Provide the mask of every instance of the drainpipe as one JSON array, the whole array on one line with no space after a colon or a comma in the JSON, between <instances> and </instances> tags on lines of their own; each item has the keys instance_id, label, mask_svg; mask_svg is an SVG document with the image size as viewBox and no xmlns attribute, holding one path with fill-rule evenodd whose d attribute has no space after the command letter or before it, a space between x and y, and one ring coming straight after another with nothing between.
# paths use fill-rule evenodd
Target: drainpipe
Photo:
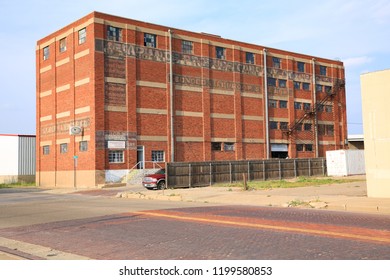
<instances>
[{"instance_id":1,"label":"drainpipe","mask_svg":"<svg viewBox=\"0 0 390 280\"><path fill-rule=\"evenodd\" d=\"M174 130L174 108L173 104L174 100L173 99L173 71L172 44L172 33L174 32L169 29L168 31L169 37L169 81L170 85L169 89L170 99L170 109L171 115L170 119L171 135L171 157L170 162L174 162L175 160L175 151Z\"/></svg>"},{"instance_id":2,"label":"drainpipe","mask_svg":"<svg viewBox=\"0 0 390 280\"><path fill-rule=\"evenodd\" d=\"M268 105L268 91L267 72L267 49L264 48L263 50L264 70L264 93L265 113L266 131L265 135L266 145L266 158L269 159L270 157L270 149L269 130L269 124Z\"/></svg>"},{"instance_id":3,"label":"drainpipe","mask_svg":"<svg viewBox=\"0 0 390 280\"><path fill-rule=\"evenodd\" d=\"M318 158L319 156L319 150L318 129L317 109L317 105L316 88L315 66L315 58L312 58L312 70L313 74L312 78L313 88L313 93L314 111L314 127L315 145L315 157Z\"/></svg>"}]
</instances>

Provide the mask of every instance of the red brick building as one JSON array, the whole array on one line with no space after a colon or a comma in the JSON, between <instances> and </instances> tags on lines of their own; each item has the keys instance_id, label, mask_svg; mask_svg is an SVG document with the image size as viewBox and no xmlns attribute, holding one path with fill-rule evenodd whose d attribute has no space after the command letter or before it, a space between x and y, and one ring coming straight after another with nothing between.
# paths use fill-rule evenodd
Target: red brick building
<instances>
[{"instance_id":1,"label":"red brick building","mask_svg":"<svg viewBox=\"0 0 390 280\"><path fill-rule=\"evenodd\" d=\"M95 186L109 182L122 180L124 175L139 162L202 161L254 159L277 157L323 157L326 150L344 149L347 136L344 66L342 62L279 50L222 38L215 35L186 31L94 12L38 41L36 50L37 106L37 184L43 186Z\"/></svg>"}]
</instances>

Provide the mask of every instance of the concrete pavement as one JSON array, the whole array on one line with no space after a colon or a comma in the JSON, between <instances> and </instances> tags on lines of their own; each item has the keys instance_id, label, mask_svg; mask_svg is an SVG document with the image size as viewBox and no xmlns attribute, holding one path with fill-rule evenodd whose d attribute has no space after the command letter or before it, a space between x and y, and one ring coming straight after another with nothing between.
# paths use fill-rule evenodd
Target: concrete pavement
<instances>
[{"instance_id":1,"label":"concrete pavement","mask_svg":"<svg viewBox=\"0 0 390 280\"><path fill-rule=\"evenodd\" d=\"M212 187L154 190L139 189L139 186L130 186L118 193L117 197L126 198L132 198L154 200L167 200L176 201L199 202L218 204L245 205L279 207L294 207L320 209L378 214L390 215L390 198L371 198L367 197L367 188L364 174L359 176L348 177L348 179L356 179L356 181L337 184L292 188L286 188L255 190L246 191L241 188L235 187Z\"/></svg>"}]
</instances>

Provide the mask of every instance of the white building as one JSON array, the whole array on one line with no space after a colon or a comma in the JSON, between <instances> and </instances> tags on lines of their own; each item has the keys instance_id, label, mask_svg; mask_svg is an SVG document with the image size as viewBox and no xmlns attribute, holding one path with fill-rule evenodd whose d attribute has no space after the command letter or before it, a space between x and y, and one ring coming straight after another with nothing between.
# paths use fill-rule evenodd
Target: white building
<instances>
[{"instance_id":1,"label":"white building","mask_svg":"<svg viewBox=\"0 0 390 280\"><path fill-rule=\"evenodd\" d=\"M35 174L36 170L35 165L36 155L35 151L36 149L35 142L36 144L36 139L34 135L22 135L0 134L0 183L32 182L35 182Z\"/></svg>"}]
</instances>

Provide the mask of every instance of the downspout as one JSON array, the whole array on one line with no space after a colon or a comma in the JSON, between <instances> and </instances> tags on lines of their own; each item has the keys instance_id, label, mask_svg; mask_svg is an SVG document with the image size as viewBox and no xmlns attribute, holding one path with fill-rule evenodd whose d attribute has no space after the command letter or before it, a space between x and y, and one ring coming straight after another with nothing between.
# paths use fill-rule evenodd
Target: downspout
<instances>
[{"instance_id":1,"label":"downspout","mask_svg":"<svg viewBox=\"0 0 390 280\"><path fill-rule=\"evenodd\" d=\"M169 82L170 86L169 89L170 99L169 97L170 103L170 109L171 117L170 115L171 139L171 155L170 162L174 162L175 160L175 151L174 130L174 111L173 101L174 103L173 96L173 68L172 47L172 33L174 32L169 29L168 31L169 37Z\"/></svg>"},{"instance_id":2,"label":"downspout","mask_svg":"<svg viewBox=\"0 0 390 280\"><path fill-rule=\"evenodd\" d=\"M264 93L265 113L265 123L266 128L265 132L266 148L266 159L269 159L270 157L270 152L269 127L269 123L268 104L268 91L267 72L267 49L264 48L263 51L264 74Z\"/></svg>"},{"instance_id":3,"label":"downspout","mask_svg":"<svg viewBox=\"0 0 390 280\"><path fill-rule=\"evenodd\" d=\"M318 158L319 156L319 148L318 131L318 127L317 110L317 106L316 87L315 66L315 58L313 58L312 61L312 70L313 74L312 78L313 88L313 93L314 111L314 127L315 145L315 157Z\"/></svg>"}]
</instances>

